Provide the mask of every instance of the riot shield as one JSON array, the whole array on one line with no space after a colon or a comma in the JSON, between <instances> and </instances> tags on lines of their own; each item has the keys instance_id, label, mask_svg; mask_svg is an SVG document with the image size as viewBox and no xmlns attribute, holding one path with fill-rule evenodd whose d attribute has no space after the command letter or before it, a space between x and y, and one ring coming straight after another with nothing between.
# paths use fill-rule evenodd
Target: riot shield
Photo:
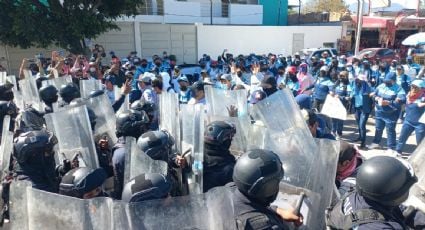
<instances>
[{"instance_id":1,"label":"riot shield","mask_svg":"<svg viewBox=\"0 0 425 230\"><path fill-rule=\"evenodd\" d=\"M94 137L100 137L106 135L111 139L111 143L117 143L116 130L116 117L113 109L107 97L104 93L103 95L88 99L86 102L87 107L93 110L96 116L96 124L94 130Z\"/></svg>"},{"instance_id":2,"label":"riot shield","mask_svg":"<svg viewBox=\"0 0 425 230\"><path fill-rule=\"evenodd\" d=\"M103 88L103 86L101 80L97 80L92 79L88 80L80 80L79 83L80 87L80 91L82 98L87 98L90 94L93 91L102 90Z\"/></svg>"},{"instance_id":3,"label":"riot shield","mask_svg":"<svg viewBox=\"0 0 425 230\"><path fill-rule=\"evenodd\" d=\"M181 120L182 133L181 137L182 143L181 148L185 151L190 149L190 164L192 169L191 174L188 179L189 189L190 194L198 194L202 193L203 189L202 181L203 173L203 158L204 144L203 140L204 130L204 106L199 104L195 105L182 105L180 114Z\"/></svg>"},{"instance_id":4,"label":"riot shield","mask_svg":"<svg viewBox=\"0 0 425 230\"><path fill-rule=\"evenodd\" d=\"M167 229L203 229L220 230L224 229L229 230L236 229L230 192L225 187L219 187L204 194L169 198L158 200L152 200L125 205L127 222L121 225L128 227L122 229L142 229L146 230ZM118 214L113 215L118 216L123 215L117 207ZM125 221L114 220L122 223Z\"/></svg>"},{"instance_id":5,"label":"riot shield","mask_svg":"<svg viewBox=\"0 0 425 230\"><path fill-rule=\"evenodd\" d=\"M112 229L111 222L111 212L112 200L109 198L96 198L84 200L80 199L47 192L27 187L26 190L27 201L26 199L27 212L28 230L33 230L44 229L48 230L63 229L97 229L101 230L108 229Z\"/></svg>"},{"instance_id":6,"label":"riot shield","mask_svg":"<svg viewBox=\"0 0 425 230\"><path fill-rule=\"evenodd\" d=\"M409 159L410 164L411 164L418 179L418 182L413 185L410 191L409 197L406 203L420 209L421 211L425 212L425 167L424 169L425 161L425 140L422 140L421 144L417 148Z\"/></svg>"},{"instance_id":7,"label":"riot shield","mask_svg":"<svg viewBox=\"0 0 425 230\"><path fill-rule=\"evenodd\" d=\"M319 219L324 219L319 215L320 203L321 199L320 195L307 189L293 186L283 182L281 182L279 186L279 193L276 199L272 204L280 208L288 210L292 210L296 209L297 204L302 198L300 213L303 217L303 225L297 228L300 229L320 229L320 223Z\"/></svg>"},{"instance_id":8,"label":"riot shield","mask_svg":"<svg viewBox=\"0 0 425 230\"><path fill-rule=\"evenodd\" d=\"M19 81L19 82L21 90L23 103L24 103L24 106L29 105L33 105L31 106L39 111L43 111L43 105L39 97L38 91L35 79L36 78L32 77L28 71L24 71L25 77L26 78Z\"/></svg>"},{"instance_id":9,"label":"riot shield","mask_svg":"<svg viewBox=\"0 0 425 230\"><path fill-rule=\"evenodd\" d=\"M341 102L339 98L336 98L332 96L328 95L326 98L325 103L324 103L322 108L321 113L328 116L329 117L342 120L346 120L347 116L347 111L343 104Z\"/></svg>"},{"instance_id":10,"label":"riot shield","mask_svg":"<svg viewBox=\"0 0 425 230\"><path fill-rule=\"evenodd\" d=\"M167 176L168 163L164 161L158 160L154 160L138 148L136 139L133 137L126 137L126 149L128 154L126 154L126 161L125 166L126 164L124 175L124 184L131 180L133 178L141 174L146 173L159 173Z\"/></svg>"},{"instance_id":11,"label":"riot shield","mask_svg":"<svg viewBox=\"0 0 425 230\"><path fill-rule=\"evenodd\" d=\"M24 105L21 92L18 90L18 86L17 82L16 77L17 76L13 75L6 76L6 72L3 72L4 74L2 77L0 73L0 82L3 83L9 83L13 84L13 88L12 89L14 96L14 101L18 108L23 109L24 109Z\"/></svg>"},{"instance_id":12,"label":"riot shield","mask_svg":"<svg viewBox=\"0 0 425 230\"><path fill-rule=\"evenodd\" d=\"M205 86L205 95L207 103L207 110L209 114L214 115L225 116L229 116L228 109L231 106L235 106L238 110L238 117L242 116L247 115L248 106L247 103L247 90L227 90L217 89L210 86Z\"/></svg>"},{"instance_id":13,"label":"riot shield","mask_svg":"<svg viewBox=\"0 0 425 230\"><path fill-rule=\"evenodd\" d=\"M176 143L173 147L175 152L182 152L180 145L180 128L179 119L180 121L179 112L179 106L178 95L174 93L163 93L159 95L159 102L160 120L159 125L161 130L167 130L174 138Z\"/></svg>"},{"instance_id":14,"label":"riot shield","mask_svg":"<svg viewBox=\"0 0 425 230\"><path fill-rule=\"evenodd\" d=\"M69 83L72 83L72 77L68 75L66 76L60 77L47 80L43 81L42 80L42 84L43 88L45 86L51 85L55 86L55 88L59 91L62 85L65 85Z\"/></svg>"},{"instance_id":15,"label":"riot shield","mask_svg":"<svg viewBox=\"0 0 425 230\"><path fill-rule=\"evenodd\" d=\"M10 116L6 115L3 120L2 135L1 134L0 153L1 155L0 159L1 163L0 164L1 169L0 170L0 178L3 179L3 175L7 175L9 168L10 158L12 154L13 148L13 132L9 131L10 127Z\"/></svg>"},{"instance_id":16,"label":"riot shield","mask_svg":"<svg viewBox=\"0 0 425 230\"><path fill-rule=\"evenodd\" d=\"M63 110L45 115L46 124L48 129L54 132L58 140L58 145L57 145L59 152L58 157L61 163L66 157L66 159L79 159L79 167L89 167L94 169L99 167L98 159L95 147L89 119L87 109L85 105L74 107L70 107L65 110Z\"/></svg>"},{"instance_id":17,"label":"riot shield","mask_svg":"<svg viewBox=\"0 0 425 230\"><path fill-rule=\"evenodd\" d=\"M33 185L28 181L13 181L10 185L9 198L9 202L10 224L10 229L16 229L29 230L29 217L27 197L27 188L29 188Z\"/></svg>"},{"instance_id":18,"label":"riot shield","mask_svg":"<svg viewBox=\"0 0 425 230\"><path fill-rule=\"evenodd\" d=\"M214 121L226 121L234 125L236 129L236 133L232 140L231 146L230 147L230 151L233 155L237 156L241 156L242 154L246 152L248 146L247 139L249 130L249 126L251 126L250 122L250 118L247 116L236 117L214 116L207 116L207 120L206 125Z\"/></svg>"},{"instance_id":19,"label":"riot shield","mask_svg":"<svg viewBox=\"0 0 425 230\"><path fill-rule=\"evenodd\" d=\"M127 95L126 94L124 102L116 113L117 114L119 114L128 111L130 107L129 96ZM118 100L121 96L122 89L117 86L114 86L115 101L116 100Z\"/></svg>"}]
</instances>

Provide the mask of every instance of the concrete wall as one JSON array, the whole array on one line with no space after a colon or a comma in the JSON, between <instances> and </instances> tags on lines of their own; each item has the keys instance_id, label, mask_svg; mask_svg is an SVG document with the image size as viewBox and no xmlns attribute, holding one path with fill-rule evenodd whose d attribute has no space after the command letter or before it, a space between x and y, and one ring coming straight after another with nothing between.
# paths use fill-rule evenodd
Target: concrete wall
<instances>
[{"instance_id":1,"label":"concrete wall","mask_svg":"<svg viewBox=\"0 0 425 230\"><path fill-rule=\"evenodd\" d=\"M235 4L231 4L229 7L229 14L230 24L239 25L255 25L262 21L263 19L263 7L260 5L251 5Z\"/></svg>"},{"instance_id":2,"label":"concrete wall","mask_svg":"<svg viewBox=\"0 0 425 230\"><path fill-rule=\"evenodd\" d=\"M209 54L213 57L216 57L222 53L223 49L227 48L231 54L244 54L246 55L251 53L266 54L270 52L280 54L287 54L292 53L293 38L293 34L304 34L304 48L311 48L322 47L324 43L332 42L336 43L341 34L341 26L337 26L295 27L251 26L211 26L206 25L197 27L198 45L198 59L204 53Z\"/></svg>"}]
</instances>

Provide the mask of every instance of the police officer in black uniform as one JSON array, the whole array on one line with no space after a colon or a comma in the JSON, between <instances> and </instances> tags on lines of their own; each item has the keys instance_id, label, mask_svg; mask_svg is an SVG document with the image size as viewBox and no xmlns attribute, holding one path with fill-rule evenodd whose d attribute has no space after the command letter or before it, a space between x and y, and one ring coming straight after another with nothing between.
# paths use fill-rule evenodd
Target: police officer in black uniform
<instances>
[{"instance_id":1,"label":"police officer in black uniform","mask_svg":"<svg viewBox=\"0 0 425 230\"><path fill-rule=\"evenodd\" d=\"M114 198L121 199L122 192L124 183L125 161L125 154L128 154L130 150L125 150L125 137L132 137L137 138L141 135L146 131L148 127L149 121L146 114L142 112L133 110L129 110L129 111L121 113L117 116L116 125L116 134L118 138L118 142L114 146L112 149L112 163L114 170Z\"/></svg>"},{"instance_id":2,"label":"police officer in black uniform","mask_svg":"<svg viewBox=\"0 0 425 230\"><path fill-rule=\"evenodd\" d=\"M301 218L288 211L270 205L277 197L279 190L279 183L282 179L284 175L284 171L280 159L274 152L261 149L253 149L241 156L236 163L233 174L233 182L227 185L233 192L233 198L234 214L238 230L277 229L289 229L289 224L284 221L291 221L302 222Z\"/></svg>"},{"instance_id":3,"label":"police officer in black uniform","mask_svg":"<svg viewBox=\"0 0 425 230\"><path fill-rule=\"evenodd\" d=\"M10 83L6 82L7 83L0 83L0 101L12 101L14 99L14 95L12 90L14 85Z\"/></svg>"},{"instance_id":4,"label":"police officer in black uniform","mask_svg":"<svg viewBox=\"0 0 425 230\"><path fill-rule=\"evenodd\" d=\"M412 168L407 162L388 156L378 156L370 159L363 163L358 170L356 178L356 189L348 193L335 205L328 210L327 217L327 225L332 229L408 229L408 227L415 229L425 229L425 217L424 213L414 209L413 207L406 207L401 204L408 198L410 188L417 180Z\"/></svg>"},{"instance_id":5,"label":"police officer in black uniform","mask_svg":"<svg viewBox=\"0 0 425 230\"><path fill-rule=\"evenodd\" d=\"M81 96L79 89L74 83L69 83L65 85L62 85L60 89L59 94L63 101L60 106L61 107L62 107L71 103L71 101L72 101L77 98L80 98Z\"/></svg>"},{"instance_id":6,"label":"police officer in black uniform","mask_svg":"<svg viewBox=\"0 0 425 230\"><path fill-rule=\"evenodd\" d=\"M59 185L59 194L78 198L83 199L88 199L96 197L104 197L108 195L102 190L102 186L106 179L107 175L105 171L101 168L93 169L85 167L75 168L71 170L63 176L61 181Z\"/></svg>"},{"instance_id":7,"label":"police officer in black uniform","mask_svg":"<svg viewBox=\"0 0 425 230\"><path fill-rule=\"evenodd\" d=\"M225 121L214 121L207 125L204 132L204 159L203 182L203 192L206 192L213 187L222 186L232 181L233 170L236 162L235 158L229 151L231 145L232 139L236 133L236 129L234 125Z\"/></svg>"},{"instance_id":8,"label":"police officer in black uniform","mask_svg":"<svg viewBox=\"0 0 425 230\"><path fill-rule=\"evenodd\" d=\"M170 193L172 186L167 177L161 174L157 173L145 173L147 174L142 174L130 180L124 187L122 195L122 201L131 203L144 201L156 199L162 199L167 197Z\"/></svg>"},{"instance_id":9,"label":"police officer in black uniform","mask_svg":"<svg viewBox=\"0 0 425 230\"><path fill-rule=\"evenodd\" d=\"M15 128L15 119L18 115L19 112L18 109L14 103L10 101L0 101L0 126L2 129L4 120L3 122L5 116L8 115L10 116L11 120L10 119L9 131L13 132ZM0 138L2 134L0 131ZM0 140L1 142L1 138Z\"/></svg>"},{"instance_id":10,"label":"police officer in black uniform","mask_svg":"<svg viewBox=\"0 0 425 230\"><path fill-rule=\"evenodd\" d=\"M58 182L55 169L56 167L53 148L58 143L56 136L46 130L34 130L36 131L31 131L20 134L14 141L14 149L13 154L14 162L14 177L18 180L27 180L32 183L32 187L49 192L57 192L58 186Z\"/></svg>"},{"instance_id":11,"label":"police officer in black uniform","mask_svg":"<svg viewBox=\"0 0 425 230\"><path fill-rule=\"evenodd\" d=\"M58 101L58 91L55 86L51 85L48 85L41 88L40 87L39 93L40 99L44 102L46 106L45 111L46 115L48 113L52 113L53 111L53 107L52 105Z\"/></svg>"}]
</instances>

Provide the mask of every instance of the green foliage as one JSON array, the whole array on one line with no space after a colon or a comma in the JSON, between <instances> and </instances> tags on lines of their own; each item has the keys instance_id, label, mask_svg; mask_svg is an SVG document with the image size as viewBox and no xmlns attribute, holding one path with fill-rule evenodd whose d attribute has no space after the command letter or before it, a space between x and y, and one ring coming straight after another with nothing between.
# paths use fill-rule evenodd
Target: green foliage
<instances>
[{"instance_id":1,"label":"green foliage","mask_svg":"<svg viewBox=\"0 0 425 230\"><path fill-rule=\"evenodd\" d=\"M99 35L112 29L119 29L113 21L122 15L129 16L136 15L138 8L144 4L144 0L63 0L63 4L58 0L0 0L0 42L13 46L19 46L22 48L28 48L32 46L42 47L44 48L53 44L75 53L82 53L85 47L84 43L84 39L92 39Z\"/></svg>"},{"instance_id":2,"label":"green foliage","mask_svg":"<svg viewBox=\"0 0 425 230\"><path fill-rule=\"evenodd\" d=\"M347 6L343 0L314 0L309 2L305 5L305 6L303 10L305 12L342 12L346 10Z\"/></svg>"}]
</instances>

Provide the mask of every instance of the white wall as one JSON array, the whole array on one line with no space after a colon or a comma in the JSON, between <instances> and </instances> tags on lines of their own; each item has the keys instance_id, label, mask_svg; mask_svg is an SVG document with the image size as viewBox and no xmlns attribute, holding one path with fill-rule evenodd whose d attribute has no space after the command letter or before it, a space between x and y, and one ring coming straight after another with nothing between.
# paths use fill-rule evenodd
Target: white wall
<instances>
[{"instance_id":1,"label":"white wall","mask_svg":"<svg viewBox=\"0 0 425 230\"><path fill-rule=\"evenodd\" d=\"M222 53L223 49L227 48L230 53L247 55L251 53L262 54L266 54L270 52L280 54L287 54L292 53L292 39L294 33L304 33L304 48L309 48L322 47L324 42L332 42L336 43L341 34L342 26L303 26L297 27L293 26L289 27L263 26L215 26L201 25L197 27L198 45L198 59L203 54L209 54L213 57L216 57Z\"/></svg>"},{"instance_id":2,"label":"white wall","mask_svg":"<svg viewBox=\"0 0 425 230\"><path fill-rule=\"evenodd\" d=\"M196 2L179 2L172 0L164 0L164 21L167 23L189 23L202 22L201 11L200 3Z\"/></svg>"},{"instance_id":3,"label":"white wall","mask_svg":"<svg viewBox=\"0 0 425 230\"><path fill-rule=\"evenodd\" d=\"M231 4L229 7L229 12L230 24L243 25L258 25L262 24L263 18L263 6L261 5L251 5L235 4Z\"/></svg>"}]
</instances>

